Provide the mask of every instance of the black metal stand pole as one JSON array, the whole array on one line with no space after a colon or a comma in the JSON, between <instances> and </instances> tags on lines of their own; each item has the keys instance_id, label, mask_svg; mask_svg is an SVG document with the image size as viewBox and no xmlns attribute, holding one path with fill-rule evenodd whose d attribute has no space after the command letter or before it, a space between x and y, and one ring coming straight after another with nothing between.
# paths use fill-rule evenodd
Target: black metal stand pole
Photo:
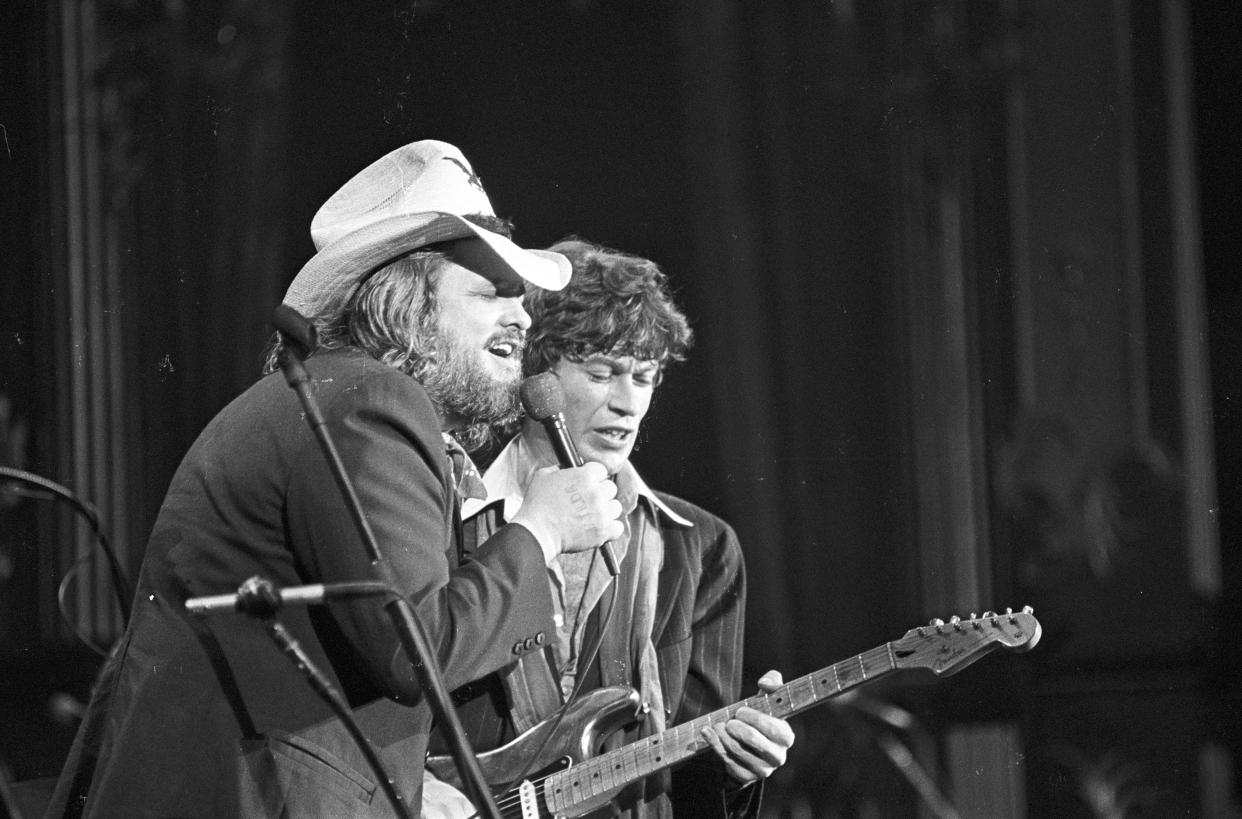
<instances>
[{"instance_id":1,"label":"black metal stand pole","mask_svg":"<svg viewBox=\"0 0 1242 819\"><path fill-rule=\"evenodd\" d=\"M500 819L500 815L444 684L434 652L408 601L399 596L385 605L385 609L412 664L422 690L446 736L468 797L479 810L480 815L493 819ZM285 342L280 364L289 385L298 395L307 419L329 463L330 469L346 503L380 581L396 589L391 567L384 558L342 461L328 432L317 402L308 387L310 380L303 361L316 346L315 327L292 308L282 304L275 310L274 323Z\"/></svg>"}]
</instances>

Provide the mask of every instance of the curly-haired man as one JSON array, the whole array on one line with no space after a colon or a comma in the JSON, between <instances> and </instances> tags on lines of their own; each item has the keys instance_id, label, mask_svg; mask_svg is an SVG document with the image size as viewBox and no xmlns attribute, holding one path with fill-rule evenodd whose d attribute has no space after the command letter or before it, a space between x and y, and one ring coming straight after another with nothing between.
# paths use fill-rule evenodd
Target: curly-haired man
<instances>
[{"instance_id":1,"label":"curly-haired man","mask_svg":"<svg viewBox=\"0 0 1242 819\"><path fill-rule=\"evenodd\" d=\"M523 364L526 375L553 372L565 391L565 426L584 461L602 463L615 481L624 511L625 534L611 543L621 570L614 580L598 552L559 556L548 568L558 627L545 652L526 654L505 669L456 692L464 723L480 751L499 747L556 712L564 702L610 685L637 689L645 712L638 724L609 738L612 746L633 742L733 703L739 697L745 597L743 555L731 526L686 501L650 489L628 461L667 364L683 360L693 338L685 317L672 300L664 273L652 261L573 238L550 248L570 259L574 271L569 284L560 292L530 288L524 302L532 320ZM733 718L701 732L703 753L670 774L663 771L624 789L614 801L632 816L736 816L757 814L759 783L783 763L794 736L787 722L745 707ZM463 507L467 543L482 542L521 509L531 477L558 461L542 424L528 418L484 474L487 500L468 500ZM759 684L769 690L781 684L780 674L770 671Z\"/></svg>"}]
</instances>

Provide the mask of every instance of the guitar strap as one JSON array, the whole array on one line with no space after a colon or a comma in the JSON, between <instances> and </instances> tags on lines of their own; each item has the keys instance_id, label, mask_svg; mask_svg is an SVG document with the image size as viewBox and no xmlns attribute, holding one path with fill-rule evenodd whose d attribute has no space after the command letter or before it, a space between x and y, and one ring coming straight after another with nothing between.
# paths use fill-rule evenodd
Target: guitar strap
<instances>
[{"instance_id":1,"label":"guitar strap","mask_svg":"<svg viewBox=\"0 0 1242 819\"><path fill-rule=\"evenodd\" d=\"M609 630L603 637L599 663L601 681L604 686L627 685L638 689L648 712L645 734L662 731L665 726L665 708L653 635L656 616L656 597L664 554L664 543L658 527L652 524L651 514L640 504L628 517L630 544L623 565L617 599L620 610L614 613ZM608 613L601 609L599 622L603 622ZM628 629L616 626L618 622L631 624Z\"/></svg>"},{"instance_id":2,"label":"guitar strap","mask_svg":"<svg viewBox=\"0 0 1242 819\"><path fill-rule=\"evenodd\" d=\"M504 686L510 709L510 718L519 734L534 726L541 719L540 715L554 712L562 703L559 687L556 681L549 645L544 652L528 654L497 672ZM464 545L467 556L473 552L479 543L485 542L503 525L502 514L503 504L497 503L485 508L474 518L473 525L465 527L469 539Z\"/></svg>"}]
</instances>

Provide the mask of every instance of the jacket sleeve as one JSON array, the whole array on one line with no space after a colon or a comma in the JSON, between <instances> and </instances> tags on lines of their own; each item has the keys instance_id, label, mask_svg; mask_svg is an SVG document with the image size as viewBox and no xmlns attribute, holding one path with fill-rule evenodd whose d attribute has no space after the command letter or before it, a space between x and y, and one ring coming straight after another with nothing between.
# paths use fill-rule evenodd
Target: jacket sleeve
<instances>
[{"instance_id":1,"label":"jacket sleeve","mask_svg":"<svg viewBox=\"0 0 1242 819\"><path fill-rule=\"evenodd\" d=\"M370 372L337 393L324 409L325 421L399 593L412 603L416 617L437 653L449 689L504 666L518 653L538 649L555 627L542 552L531 534L519 526L504 527L475 553L475 559L459 567L449 563L455 551L456 510L437 415L420 384L395 372ZM369 556L321 452L308 444L294 464L287 493L287 531L294 555L309 583L375 579ZM381 598L328 606L344 645L330 648L334 663L354 661L386 695L408 703L418 696L418 685Z\"/></svg>"},{"instance_id":2,"label":"jacket sleeve","mask_svg":"<svg viewBox=\"0 0 1242 819\"><path fill-rule=\"evenodd\" d=\"M742 551L734 530L721 520L694 508L696 525L685 540L699 546L698 581L694 597L689 659L683 693L674 722L679 724L739 701L742 672L746 591L746 579ZM754 817L758 815L762 783L741 786L728 775L721 760L713 753L699 755L687 765L674 771L670 795L675 815L707 815L725 817Z\"/></svg>"}]
</instances>

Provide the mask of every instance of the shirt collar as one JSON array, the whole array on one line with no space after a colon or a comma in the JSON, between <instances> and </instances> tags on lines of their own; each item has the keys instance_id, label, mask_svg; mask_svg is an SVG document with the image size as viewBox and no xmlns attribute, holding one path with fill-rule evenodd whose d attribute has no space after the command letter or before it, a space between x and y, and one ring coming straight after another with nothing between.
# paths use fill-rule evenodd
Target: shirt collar
<instances>
[{"instance_id":1,"label":"shirt collar","mask_svg":"<svg viewBox=\"0 0 1242 819\"><path fill-rule=\"evenodd\" d=\"M503 502L503 518L511 521L521 506L526 488L535 470L552 463L540 463L523 435L519 434L509 441L492 464L483 474L483 482L487 495L486 499L468 498L463 504L461 514L463 520L467 520L493 504ZM616 479L622 490L626 487L676 524L685 527L692 527L693 523L675 512L654 493L627 460Z\"/></svg>"},{"instance_id":2,"label":"shirt collar","mask_svg":"<svg viewBox=\"0 0 1242 819\"><path fill-rule=\"evenodd\" d=\"M441 432L452 471L453 482L460 499L473 498L486 498L486 492L481 475L469 455L459 442L447 432Z\"/></svg>"}]
</instances>

